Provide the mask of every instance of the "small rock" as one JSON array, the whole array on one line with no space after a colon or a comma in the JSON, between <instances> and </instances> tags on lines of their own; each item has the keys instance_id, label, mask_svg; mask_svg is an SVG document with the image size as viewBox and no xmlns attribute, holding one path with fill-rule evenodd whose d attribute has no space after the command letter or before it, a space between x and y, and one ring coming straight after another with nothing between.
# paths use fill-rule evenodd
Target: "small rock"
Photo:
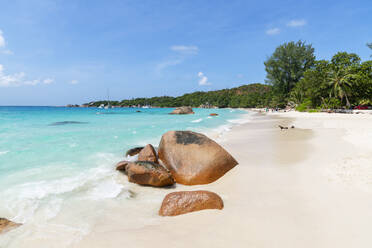
<instances>
[{"instance_id":1,"label":"small rock","mask_svg":"<svg viewBox=\"0 0 372 248\"><path fill-rule=\"evenodd\" d=\"M127 161L120 161L120 162L116 164L116 170L122 171L126 171L126 169L127 165L131 162Z\"/></svg>"},{"instance_id":2,"label":"small rock","mask_svg":"<svg viewBox=\"0 0 372 248\"><path fill-rule=\"evenodd\" d=\"M158 163L158 158L156 152L154 148L151 144L148 144L141 150L138 156L138 161L147 161L151 162Z\"/></svg>"},{"instance_id":3,"label":"small rock","mask_svg":"<svg viewBox=\"0 0 372 248\"><path fill-rule=\"evenodd\" d=\"M191 212L198 211L206 209L223 209L223 201L220 196L212 192L208 191L181 191L179 192L174 192L166 195L162 203L161 207L159 211L159 215L164 216L174 216Z\"/></svg>"},{"instance_id":4,"label":"small rock","mask_svg":"<svg viewBox=\"0 0 372 248\"><path fill-rule=\"evenodd\" d=\"M175 182L170 172L162 166L158 164L152 162L146 161L138 161L129 163L126 167L126 171L128 176L128 180L133 183L136 183L142 185L146 185L159 187L173 185Z\"/></svg>"},{"instance_id":5,"label":"small rock","mask_svg":"<svg viewBox=\"0 0 372 248\"><path fill-rule=\"evenodd\" d=\"M4 218L0 218L0 233L4 233L8 231L21 225L21 224L13 222L9 220Z\"/></svg>"},{"instance_id":6,"label":"small rock","mask_svg":"<svg viewBox=\"0 0 372 248\"><path fill-rule=\"evenodd\" d=\"M194 113L191 107L187 107L183 106L184 107L178 107L173 110L170 114L194 114Z\"/></svg>"},{"instance_id":7,"label":"small rock","mask_svg":"<svg viewBox=\"0 0 372 248\"><path fill-rule=\"evenodd\" d=\"M134 156L140 153L140 151L145 147L137 147L133 148L127 151L125 155L126 157L129 156Z\"/></svg>"}]
</instances>

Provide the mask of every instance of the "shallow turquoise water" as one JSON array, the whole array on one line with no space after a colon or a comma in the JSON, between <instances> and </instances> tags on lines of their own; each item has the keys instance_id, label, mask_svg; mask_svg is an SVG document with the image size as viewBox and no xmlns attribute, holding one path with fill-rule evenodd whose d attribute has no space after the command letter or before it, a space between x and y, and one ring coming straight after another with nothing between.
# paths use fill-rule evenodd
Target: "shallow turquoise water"
<instances>
[{"instance_id":1,"label":"shallow turquoise water","mask_svg":"<svg viewBox=\"0 0 372 248\"><path fill-rule=\"evenodd\" d=\"M55 216L66 201L80 199L84 197L98 201L107 198L114 198L122 192L124 186L114 180L114 164L124 158L125 151L131 147L151 143L157 146L162 134L170 130L190 130L202 132L225 125L231 125L231 119L238 119L240 115L246 112L240 110L222 109L194 109L195 115L169 115L172 109L141 109L139 114L136 109L115 109L105 110L94 108L25 107L0 107L0 217L7 217L22 223L32 222L34 218L42 216L46 220ZM218 117L209 117L212 112L219 113Z\"/></svg>"}]
</instances>

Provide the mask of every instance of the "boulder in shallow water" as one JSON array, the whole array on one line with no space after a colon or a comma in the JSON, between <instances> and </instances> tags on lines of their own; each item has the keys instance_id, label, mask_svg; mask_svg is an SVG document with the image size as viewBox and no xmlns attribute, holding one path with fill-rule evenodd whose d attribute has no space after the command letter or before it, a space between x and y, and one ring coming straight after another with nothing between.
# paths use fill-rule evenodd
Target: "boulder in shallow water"
<instances>
[{"instance_id":1,"label":"boulder in shallow water","mask_svg":"<svg viewBox=\"0 0 372 248\"><path fill-rule=\"evenodd\" d=\"M191 107L187 107L183 106L184 107L178 107L173 110L170 114L194 114L194 113Z\"/></svg>"},{"instance_id":2,"label":"boulder in shallow water","mask_svg":"<svg viewBox=\"0 0 372 248\"><path fill-rule=\"evenodd\" d=\"M135 147L130 149L126 152L125 156L127 157L128 156L134 156L140 153L140 151L145 147Z\"/></svg>"},{"instance_id":3,"label":"boulder in shallow water","mask_svg":"<svg viewBox=\"0 0 372 248\"><path fill-rule=\"evenodd\" d=\"M175 182L171 174L167 169L160 165L152 162L146 161L138 161L134 162L130 162L126 167L126 171L128 176L128 181L142 185L146 185L159 187L173 185Z\"/></svg>"},{"instance_id":4,"label":"boulder in shallow water","mask_svg":"<svg viewBox=\"0 0 372 248\"><path fill-rule=\"evenodd\" d=\"M0 218L0 234L8 231L21 225L21 224L13 222L9 220L4 218Z\"/></svg>"},{"instance_id":5,"label":"boulder in shallow water","mask_svg":"<svg viewBox=\"0 0 372 248\"><path fill-rule=\"evenodd\" d=\"M120 161L120 162L116 164L116 170L123 171L125 172L126 170L127 165L131 162L127 161Z\"/></svg>"},{"instance_id":6,"label":"boulder in shallow water","mask_svg":"<svg viewBox=\"0 0 372 248\"><path fill-rule=\"evenodd\" d=\"M159 158L163 164L172 174L176 182L187 185L206 184L213 182L223 176L228 171L237 165L238 163L227 151L218 144L206 136L202 134L189 131L169 131L162 136L158 151Z\"/></svg>"},{"instance_id":7,"label":"boulder in shallow water","mask_svg":"<svg viewBox=\"0 0 372 248\"><path fill-rule=\"evenodd\" d=\"M159 211L159 215L164 216L174 216L191 212L198 211L206 209L223 209L223 201L220 196L212 192L208 191L182 191L178 192L174 192L167 195L166 196L163 201L161 207Z\"/></svg>"},{"instance_id":8,"label":"boulder in shallow water","mask_svg":"<svg viewBox=\"0 0 372 248\"><path fill-rule=\"evenodd\" d=\"M151 162L158 163L158 159L157 154L154 148L151 144L148 144L141 150L138 156L138 161L149 161Z\"/></svg>"}]
</instances>

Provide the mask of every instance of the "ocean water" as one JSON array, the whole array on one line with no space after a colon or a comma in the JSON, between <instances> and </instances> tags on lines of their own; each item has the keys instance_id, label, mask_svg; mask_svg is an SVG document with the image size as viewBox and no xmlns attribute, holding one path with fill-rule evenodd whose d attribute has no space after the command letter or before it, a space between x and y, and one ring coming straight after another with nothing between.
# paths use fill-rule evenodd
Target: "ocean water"
<instances>
[{"instance_id":1,"label":"ocean water","mask_svg":"<svg viewBox=\"0 0 372 248\"><path fill-rule=\"evenodd\" d=\"M0 107L0 216L25 224L17 232L17 239L29 244L31 238L42 240L54 236L63 237L67 234L77 238L87 233L95 222L88 219L98 215L96 207L107 205L107 201L113 201L120 198L121 204L125 207L126 199L130 199L132 194L128 187L128 182L119 177L114 167L117 162L124 159L125 151L134 146L142 146L150 143L157 146L163 133L170 130L189 130L206 133L211 131L220 132L228 131L231 126L239 122L239 117L247 111L227 109L194 109L195 115L169 115L172 109L165 108L153 109L116 109L104 110L96 108L32 107ZM0 247L21 247L22 245L11 237L0 237ZM214 112L219 113L218 117L210 117L209 114Z\"/></svg>"}]
</instances>

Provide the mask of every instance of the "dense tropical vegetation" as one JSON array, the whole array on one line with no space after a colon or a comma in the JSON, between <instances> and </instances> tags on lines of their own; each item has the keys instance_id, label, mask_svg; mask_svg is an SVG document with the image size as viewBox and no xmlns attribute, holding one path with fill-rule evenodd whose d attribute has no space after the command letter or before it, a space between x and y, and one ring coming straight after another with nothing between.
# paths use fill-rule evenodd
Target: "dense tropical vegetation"
<instances>
[{"instance_id":1,"label":"dense tropical vegetation","mask_svg":"<svg viewBox=\"0 0 372 248\"><path fill-rule=\"evenodd\" d=\"M205 107L230 107L234 108L241 107L276 107L295 106L300 110L314 109L347 108L357 105L372 105L372 60L362 62L360 57L355 53L339 52L332 57L330 61L326 60L316 60L313 46L303 41L285 43L276 48L274 52L264 63L267 74L266 84L257 83L245 85L235 88L204 92L200 91L176 97L167 96L147 98L140 98L118 101L109 101L112 106L139 106L148 105L160 107L176 107L180 106ZM88 104L92 106L106 105L107 101L99 101ZM372 49L372 42L366 45Z\"/></svg>"},{"instance_id":2,"label":"dense tropical vegetation","mask_svg":"<svg viewBox=\"0 0 372 248\"><path fill-rule=\"evenodd\" d=\"M201 92L201 91L183 95L178 97L173 97L167 96L147 98L137 98L129 100L115 101L110 101L110 104L114 106L141 106L148 105L160 107L176 107L180 106L205 107L218 107L220 108L231 107L235 108L240 107L254 107L258 106L263 107L268 105L272 96L271 86L262 84L251 84L245 85L236 88L219 90L215 91ZM98 106L102 104L107 104L107 101L94 102L94 106Z\"/></svg>"}]
</instances>

